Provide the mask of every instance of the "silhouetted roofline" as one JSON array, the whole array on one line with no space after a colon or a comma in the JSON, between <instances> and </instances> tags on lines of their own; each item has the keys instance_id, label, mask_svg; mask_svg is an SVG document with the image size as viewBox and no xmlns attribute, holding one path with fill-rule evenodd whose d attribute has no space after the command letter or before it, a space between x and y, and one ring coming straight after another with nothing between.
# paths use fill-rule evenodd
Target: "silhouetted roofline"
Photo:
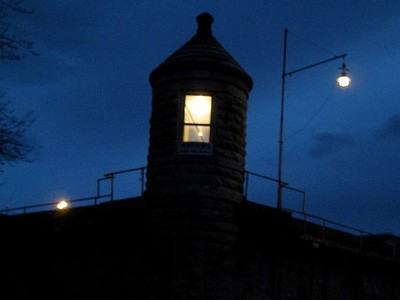
<instances>
[{"instance_id":1,"label":"silhouetted roofline","mask_svg":"<svg viewBox=\"0 0 400 300\"><path fill-rule=\"evenodd\" d=\"M238 78L244 82L249 90L253 87L253 82L250 76L240 65L223 47L215 38L212 34L211 25L214 19L209 13L202 13L196 18L198 25L196 34L186 43L171 55L155 69L150 73L150 82L152 86L160 76L165 76L169 73L181 70L194 70L198 69L226 73Z\"/></svg>"}]
</instances>

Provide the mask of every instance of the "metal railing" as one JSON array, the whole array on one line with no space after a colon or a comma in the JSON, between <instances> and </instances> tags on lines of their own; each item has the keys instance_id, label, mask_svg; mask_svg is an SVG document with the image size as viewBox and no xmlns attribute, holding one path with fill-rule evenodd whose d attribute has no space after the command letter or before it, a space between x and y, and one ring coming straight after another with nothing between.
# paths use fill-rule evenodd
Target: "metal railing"
<instances>
[{"instance_id":1,"label":"metal railing","mask_svg":"<svg viewBox=\"0 0 400 300\"><path fill-rule=\"evenodd\" d=\"M103 178L99 178L97 181L97 195L100 196L101 181L109 180L110 182L110 193L109 195L111 199L109 200L113 201L114 199L114 182L116 175L124 174L129 173L136 172L140 172L140 179L139 179L141 183L140 187L140 191L141 191L140 195L143 195L145 187L145 172L147 168L145 167L138 167L140 168L135 168L117 171L108 173L103 176Z\"/></svg>"},{"instance_id":2,"label":"metal railing","mask_svg":"<svg viewBox=\"0 0 400 300\"><path fill-rule=\"evenodd\" d=\"M244 195L247 200L249 195L250 178L252 177L256 178L260 178L260 179L276 183L280 182L277 179L257 173L245 170L244 173ZM305 213L306 198L306 194L303 190L289 186L290 185L286 182L281 182L283 188L289 190L296 192L301 194L301 211Z\"/></svg>"},{"instance_id":3,"label":"metal railing","mask_svg":"<svg viewBox=\"0 0 400 300\"><path fill-rule=\"evenodd\" d=\"M146 173L147 167L140 167L136 168L133 168L111 172L104 174L103 177L97 179L97 194L94 196L72 200L68 200L69 204L86 203L92 202L93 205L98 204L99 200L108 198L112 202L115 198L115 181L118 176L129 173L139 173L139 177L140 187L139 194L130 194L130 197L143 195L145 190ZM242 171L227 166L217 165L215 166L219 168L226 168L233 171L243 173L244 182L243 189L243 194L247 200L249 196L250 183L256 178L266 181L277 183L278 179L246 170ZM46 208L54 208L57 202L51 202L42 204L23 206L15 208L8 208L0 210L0 214L21 213L25 213ZM282 182L284 188L301 194L301 212L305 215L306 193L302 190L292 187L287 183ZM101 189L108 183L107 191L104 194ZM265 186L256 186L257 189L265 190ZM256 196L256 200L260 200L260 198Z\"/></svg>"},{"instance_id":4,"label":"metal railing","mask_svg":"<svg viewBox=\"0 0 400 300\"><path fill-rule=\"evenodd\" d=\"M56 207L57 203L58 202L50 202L46 203L33 205L22 206L14 208L10 208L10 207L0 210L0 214L10 215L10 214L14 215L19 214L24 214L28 213L54 209ZM84 202L86 203L91 202L95 205L97 204L98 200L103 198L107 198L110 196L108 195L102 195L100 196L95 196L76 199L70 200L68 200L68 203L72 205L77 204L76 206L79 206L79 204Z\"/></svg>"},{"instance_id":5,"label":"metal railing","mask_svg":"<svg viewBox=\"0 0 400 300\"><path fill-rule=\"evenodd\" d=\"M361 229L339 223L325 218L301 211L286 209L292 216L301 222L303 226L302 231L302 237L307 240L313 242L315 247L319 247L320 244L324 244L340 248L344 248L368 255L379 256L398 261L400 260L400 238L390 234L377 234Z\"/></svg>"},{"instance_id":6,"label":"metal railing","mask_svg":"<svg viewBox=\"0 0 400 300\"><path fill-rule=\"evenodd\" d=\"M82 206L82 204L89 206L90 205L96 205L100 203L106 201L99 201L105 199L109 201L113 201L115 192L114 189L114 182L117 175L129 173L139 172L140 189L140 195L135 195L131 194L132 197L137 196L142 196L144 192L145 180L145 173L146 167L141 167L113 172L105 174L101 178L97 179L97 192L95 196L86 197L77 199L70 200L70 199L67 200L70 207L75 207ZM51 202L39 204L23 206L12 208L8 207L4 209L0 210L0 214L9 215L23 214L42 211L56 209L57 201ZM107 193L101 193L102 182L109 182L109 185Z\"/></svg>"},{"instance_id":7,"label":"metal railing","mask_svg":"<svg viewBox=\"0 0 400 300\"><path fill-rule=\"evenodd\" d=\"M140 185L139 188L139 193L130 193L129 198L137 196L143 196L145 189L146 171L148 167L138 167L106 173L101 177L97 179L97 191L95 196L86 197L72 200L68 199L69 207L75 207L87 205L96 205L102 202L115 200L115 181L120 175L124 175L130 173L138 173ZM256 179L260 179L265 182L267 181L277 183L277 179L247 170L241 171L228 166L215 165L215 167L221 168L226 168L232 171L239 172L243 174L244 183L243 188L243 193L246 200L249 196L249 190L252 182L256 182L256 187L253 189L267 190L268 188L262 184L257 184ZM0 214L10 215L19 214L23 214L40 211L56 209L57 201L53 202L24 206L13 208L8 207L4 209L0 210ZM306 217L305 208L306 194L302 190L289 186L289 184L284 182L283 185L284 188L301 194L301 211ZM259 200L266 197L261 197L255 196L255 200L261 201Z\"/></svg>"},{"instance_id":8,"label":"metal railing","mask_svg":"<svg viewBox=\"0 0 400 300\"><path fill-rule=\"evenodd\" d=\"M305 212L306 198L306 194L303 190L292 187L287 183L283 181L283 188L301 194L301 209L297 210L288 208L283 209L291 214L294 219L303 224L302 236L318 243L329 243L341 237L343 238L341 245L346 245L351 247L360 251L364 251L368 249L368 244L371 244L371 237L378 236L367 231L349 226ZM97 179L97 192L95 196L76 199L67 201L73 207L95 205L107 201L114 201L115 195L115 182L116 178L123 174L132 173L139 173L139 193L135 195L131 194L128 198L133 198L137 196L143 196L145 189L146 171L148 167L139 167L107 173L102 177ZM244 181L243 189L243 193L246 200L252 202L248 199L251 186L250 184L256 179L260 179L264 182L269 182L278 183L277 179L257 173L245 170L244 172L228 167L224 167L233 171L242 173ZM14 215L55 209L57 202L51 202L42 204L23 206L15 208L8 208L0 210L0 214L7 215ZM392 252L387 256L391 256L395 259L399 259L399 254L398 252L400 245L396 242L392 247ZM106 192L102 194L102 186L104 189L104 183L108 183L108 187ZM261 187L257 185L256 189L265 190L264 185ZM330 239L330 234L334 235L334 239ZM220 168L225 166L215 165ZM386 244L381 242L380 244Z\"/></svg>"}]
</instances>

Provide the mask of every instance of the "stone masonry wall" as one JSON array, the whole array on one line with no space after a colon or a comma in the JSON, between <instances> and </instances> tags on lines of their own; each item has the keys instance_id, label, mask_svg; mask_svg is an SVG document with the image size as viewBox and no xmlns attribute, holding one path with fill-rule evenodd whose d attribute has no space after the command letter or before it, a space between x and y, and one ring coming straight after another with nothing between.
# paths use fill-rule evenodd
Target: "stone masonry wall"
<instances>
[{"instance_id":1,"label":"stone masonry wall","mask_svg":"<svg viewBox=\"0 0 400 300\"><path fill-rule=\"evenodd\" d=\"M0 273L2 298L9 300L44 299L70 300L105 299L125 300L132 299L147 300L208 299L231 300L361 300L400 300L400 264L399 257L373 255L341 245L318 244L302 239L299 223L294 221L289 214L262 206L248 203L236 204L231 201L219 201L203 198L160 199L165 205L157 210L150 210L144 198L116 201L100 205L61 212L55 211L14 216L0 216L0 231L2 238Z\"/></svg>"},{"instance_id":2,"label":"stone masonry wall","mask_svg":"<svg viewBox=\"0 0 400 300\"><path fill-rule=\"evenodd\" d=\"M153 101L151 121L150 142L148 160L147 193L161 195L210 195L236 201L241 201L243 197L243 178L245 151L245 137L247 102L247 95L240 89L225 82L216 82L209 79L197 79L175 82L168 82L157 86L153 93ZM186 93L202 91L211 95L213 100L213 109L211 135L212 153L207 155L181 154L179 150L181 143L181 134L183 122L183 101Z\"/></svg>"}]
</instances>

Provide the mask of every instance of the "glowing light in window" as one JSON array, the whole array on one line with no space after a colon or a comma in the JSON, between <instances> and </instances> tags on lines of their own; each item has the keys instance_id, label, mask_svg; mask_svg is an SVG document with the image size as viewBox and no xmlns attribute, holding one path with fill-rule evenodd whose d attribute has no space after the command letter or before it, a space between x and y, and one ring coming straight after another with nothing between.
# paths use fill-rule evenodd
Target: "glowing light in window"
<instances>
[{"instance_id":1,"label":"glowing light in window","mask_svg":"<svg viewBox=\"0 0 400 300\"><path fill-rule=\"evenodd\" d=\"M185 100L184 120L183 139L184 142L194 142L209 143L210 139L211 116L212 100L211 96L197 95L186 95Z\"/></svg>"}]
</instances>

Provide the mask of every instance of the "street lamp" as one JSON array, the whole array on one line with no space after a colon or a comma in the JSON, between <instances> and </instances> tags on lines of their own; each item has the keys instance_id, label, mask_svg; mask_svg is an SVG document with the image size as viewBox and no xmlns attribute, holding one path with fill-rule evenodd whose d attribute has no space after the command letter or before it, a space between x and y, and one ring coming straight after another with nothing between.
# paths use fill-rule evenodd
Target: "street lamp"
<instances>
[{"instance_id":1,"label":"street lamp","mask_svg":"<svg viewBox=\"0 0 400 300\"><path fill-rule=\"evenodd\" d=\"M283 135L284 105L285 85L285 81L286 77L305 70L315 67L328 62L342 58L344 60L347 54L336 55L332 57L322 61L288 72L287 73L286 67L287 45L287 37L288 31L286 28L284 31L284 44L283 57L282 74L281 97L280 121L279 146L278 176L277 208L278 209L282 209L282 190L286 183L282 182L282 168L283 146ZM340 76L337 80L338 85L343 88L349 86L351 80L347 75L346 71L348 71L345 64L343 63L340 69L342 70Z\"/></svg>"},{"instance_id":2,"label":"street lamp","mask_svg":"<svg viewBox=\"0 0 400 300\"><path fill-rule=\"evenodd\" d=\"M337 82L340 87L345 88L349 86L351 80L348 76L346 72L349 69L347 69L345 64L343 63L341 68L342 70L341 75L337 78Z\"/></svg>"}]
</instances>

